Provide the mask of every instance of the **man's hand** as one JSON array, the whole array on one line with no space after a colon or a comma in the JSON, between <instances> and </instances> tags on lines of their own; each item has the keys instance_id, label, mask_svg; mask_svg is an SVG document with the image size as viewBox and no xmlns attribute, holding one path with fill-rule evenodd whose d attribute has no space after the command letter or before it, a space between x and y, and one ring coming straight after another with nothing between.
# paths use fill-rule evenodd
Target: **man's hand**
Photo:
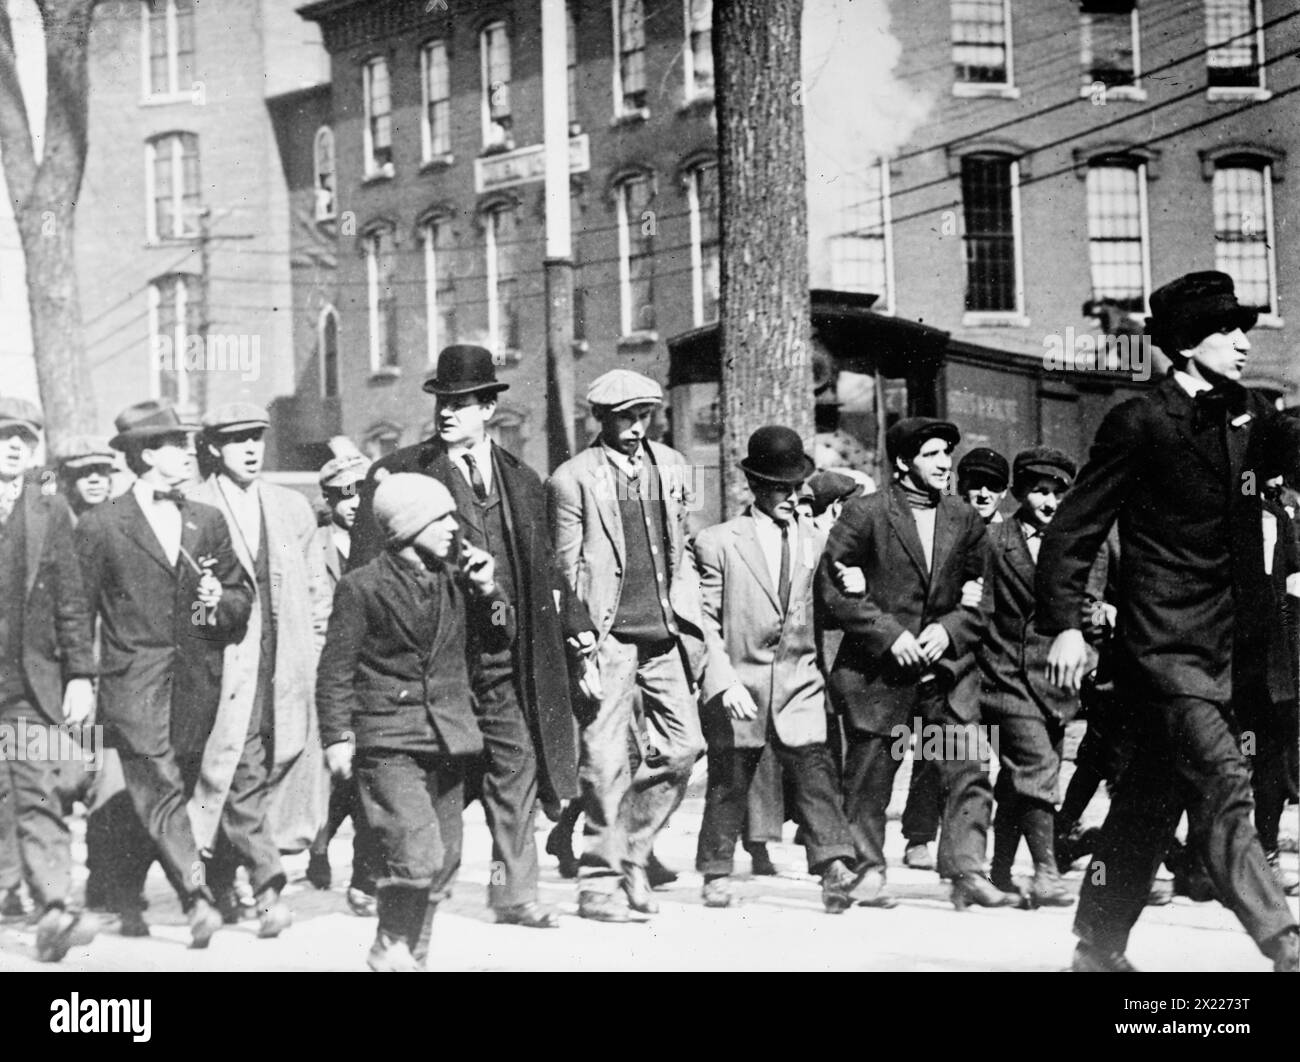
<instances>
[{"instance_id":1,"label":"man's hand","mask_svg":"<svg viewBox=\"0 0 1300 1062\"><path fill-rule=\"evenodd\" d=\"M199 581L197 588L197 600L203 605L213 624L216 623L215 611L223 594L223 587L219 580L209 571L205 571Z\"/></svg>"},{"instance_id":2,"label":"man's hand","mask_svg":"<svg viewBox=\"0 0 1300 1062\"><path fill-rule=\"evenodd\" d=\"M1115 605L1100 600L1096 600L1084 604L1083 609L1083 620L1085 624L1094 634L1099 635L1108 628L1113 629L1116 623L1117 609Z\"/></svg>"},{"instance_id":3,"label":"man's hand","mask_svg":"<svg viewBox=\"0 0 1300 1062\"><path fill-rule=\"evenodd\" d=\"M922 668L927 662L926 654L915 636L904 630L889 649L898 664L906 668Z\"/></svg>"},{"instance_id":4,"label":"man's hand","mask_svg":"<svg viewBox=\"0 0 1300 1062\"><path fill-rule=\"evenodd\" d=\"M866 583L865 574L860 567L847 567L837 561L833 565L836 581L842 593L851 596L861 596L866 594Z\"/></svg>"},{"instance_id":5,"label":"man's hand","mask_svg":"<svg viewBox=\"0 0 1300 1062\"><path fill-rule=\"evenodd\" d=\"M932 623L923 629L917 639L917 643L924 654L926 661L930 663L935 663L941 658L951 644L949 634L943 626L937 623Z\"/></svg>"},{"instance_id":6,"label":"man's hand","mask_svg":"<svg viewBox=\"0 0 1300 1062\"><path fill-rule=\"evenodd\" d=\"M1084 676L1087 663L1087 648L1082 631L1078 629L1066 629L1057 635L1050 649L1046 671L1047 679L1059 688L1069 690L1079 690Z\"/></svg>"},{"instance_id":7,"label":"man's hand","mask_svg":"<svg viewBox=\"0 0 1300 1062\"><path fill-rule=\"evenodd\" d=\"M332 777L342 780L349 780L352 776L352 765L354 753L354 746L351 739L328 745L325 750L326 763Z\"/></svg>"},{"instance_id":8,"label":"man's hand","mask_svg":"<svg viewBox=\"0 0 1300 1062\"><path fill-rule=\"evenodd\" d=\"M585 657L595 651L597 642L595 632L588 630L567 638L567 644L572 652Z\"/></svg>"},{"instance_id":9,"label":"man's hand","mask_svg":"<svg viewBox=\"0 0 1300 1062\"><path fill-rule=\"evenodd\" d=\"M67 684L62 703L63 713L67 722L79 726L91 717L95 702L93 683L88 677L72 678Z\"/></svg>"},{"instance_id":10,"label":"man's hand","mask_svg":"<svg viewBox=\"0 0 1300 1062\"><path fill-rule=\"evenodd\" d=\"M758 717L758 709L747 689L737 682L721 694L723 705L727 710L731 718L737 720L752 720Z\"/></svg>"},{"instance_id":11,"label":"man's hand","mask_svg":"<svg viewBox=\"0 0 1300 1062\"><path fill-rule=\"evenodd\" d=\"M460 566L475 589L484 596L492 593L495 585L495 562L491 554L463 540L460 561Z\"/></svg>"},{"instance_id":12,"label":"man's hand","mask_svg":"<svg viewBox=\"0 0 1300 1062\"><path fill-rule=\"evenodd\" d=\"M984 580L982 577L977 579L967 581L962 588L960 605L967 608L978 609L983 598Z\"/></svg>"}]
</instances>

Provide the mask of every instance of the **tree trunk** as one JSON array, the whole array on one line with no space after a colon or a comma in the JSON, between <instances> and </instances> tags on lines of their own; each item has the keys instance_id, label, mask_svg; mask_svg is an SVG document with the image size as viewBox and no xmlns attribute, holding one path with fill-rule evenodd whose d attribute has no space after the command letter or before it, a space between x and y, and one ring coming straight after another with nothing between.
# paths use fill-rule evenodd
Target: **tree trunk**
<instances>
[{"instance_id":1,"label":"tree trunk","mask_svg":"<svg viewBox=\"0 0 1300 1062\"><path fill-rule=\"evenodd\" d=\"M723 504L725 514L735 514L750 495L737 464L746 454L749 435L760 426L780 423L810 440L814 426L804 134L800 59L802 0L729 0L714 6L715 83L720 165L721 297L720 313Z\"/></svg>"},{"instance_id":2,"label":"tree trunk","mask_svg":"<svg viewBox=\"0 0 1300 1062\"><path fill-rule=\"evenodd\" d=\"M87 62L91 13L98 0L37 0L45 25L47 100L42 159L36 164L23 94L16 70L12 30L5 4L0 9L0 147L25 259L37 377L51 448L67 435L94 432L97 422L94 394L85 358L75 260L75 209L84 170L87 147Z\"/></svg>"}]
</instances>

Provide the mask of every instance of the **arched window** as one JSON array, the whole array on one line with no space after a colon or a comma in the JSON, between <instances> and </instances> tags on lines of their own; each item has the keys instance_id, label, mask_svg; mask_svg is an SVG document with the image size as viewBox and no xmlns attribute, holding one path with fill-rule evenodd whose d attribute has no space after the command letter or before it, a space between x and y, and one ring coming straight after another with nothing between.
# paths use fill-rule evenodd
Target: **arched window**
<instances>
[{"instance_id":1,"label":"arched window","mask_svg":"<svg viewBox=\"0 0 1300 1062\"><path fill-rule=\"evenodd\" d=\"M338 330L338 314L333 306L326 306L322 311L318 321L318 338L319 368L322 398L332 398L339 395Z\"/></svg>"},{"instance_id":2,"label":"arched window","mask_svg":"<svg viewBox=\"0 0 1300 1062\"><path fill-rule=\"evenodd\" d=\"M322 126L317 131L314 142L315 204L315 217L317 221L333 220L336 216L336 163L334 134L329 126Z\"/></svg>"}]
</instances>

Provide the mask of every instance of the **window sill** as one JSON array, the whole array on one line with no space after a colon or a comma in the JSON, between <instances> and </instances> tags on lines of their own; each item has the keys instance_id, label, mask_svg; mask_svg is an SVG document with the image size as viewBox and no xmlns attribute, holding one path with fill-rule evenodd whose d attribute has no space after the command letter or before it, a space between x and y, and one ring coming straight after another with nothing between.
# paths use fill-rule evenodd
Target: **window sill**
<instances>
[{"instance_id":1,"label":"window sill","mask_svg":"<svg viewBox=\"0 0 1300 1062\"><path fill-rule=\"evenodd\" d=\"M191 103L194 101L194 93L191 89L183 92L169 93L163 93L142 97L139 104L142 107L157 107Z\"/></svg>"},{"instance_id":2,"label":"window sill","mask_svg":"<svg viewBox=\"0 0 1300 1062\"><path fill-rule=\"evenodd\" d=\"M315 223L318 227L329 226L333 226L337 221L337 214L330 214L315 217Z\"/></svg>"},{"instance_id":3,"label":"window sill","mask_svg":"<svg viewBox=\"0 0 1300 1062\"><path fill-rule=\"evenodd\" d=\"M419 171L422 176L430 173L439 172L453 165L455 160L454 155L449 153L430 156L424 160Z\"/></svg>"},{"instance_id":4,"label":"window sill","mask_svg":"<svg viewBox=\"0 0 1300 1062\"><path fill-rule=\"evenodd\" d=\"M1272 92L1266 88L1255 87L1209 86L1207 90L1207 101L1212 102L1263 102L1272 98Z\"/></svg>"},{"instance_id":5,"label":"window sill","mask_svg":"<svg viewBox=\"0 0 1300 1062\"><path fill-rule=\"evenodd\" d=\"M633 332L622 336L617 340L617 347L619 351L644 348L656 344L659 340L658 332L653 330Z\"/></svg>"},{"instance_id":6,"label":"window sill","mask_svg":"<svg viewBox=\"0 0 1300 1062\"><path fill-rule=\"evenodd\" d=\"M180 236L154 237L147 238L143 246L146 250L178 246L196 241L201 238L197 232L193 234Z\"/></svg>"},{"instance_id":7,"label":"window sill","mask_svg":"<svg viewBox=\"0 0 1300 1062\"><path fill-rule=\"evenodd\" d=\"M372 385L388 385L400 378L402 374L400 367L396 366L384 366L372 369L368 381Z\"/></svg>"},{"instance_id":8,"label":"window sill","mask_svg":"<svg viewBox=\"0 0 1300 1062\"><path fill-rule=\"evenodd\" d=\"M1028 316L1017 312L968 312L963 314L961 323L963 327L1010 327L1027 328L1030 323Z\"/></svg>"},{"instance_id":9,"label":"window sill","mask_svg":"<svg viewBox=\"0 0 1300 1062\"><path fill-rule=\"evenodd\" d=\"M362 186L367 186L393 180L395 176L395 169L392 163L387 163L382 168L376 169L364 175L361 182Z\"/></svg>"},{"instance_id":10,"label":"window sill","mask_svg":"<svg viewBox=\"0 0 1300 1062\"><path fill-rule=\"evenodd\" d=\"M1108 102L1113 100L1122 101L1145 102L1148 98L1146 90L1140 86L1132 85L1106 86L1102 95L1103 101ZM1094 81L1081 85L1079 93L1080 98L1090 98L1094 96Z\"/></svg>"},{"instance_id":11,"label":"window sill","mask_svg":"<svg viewBox=\"0 0 1300 1062\"><path fill-rule=\"evenodd\" d=\"M1282 317L1274 313L1261 313L1258 318L1255 327L1267 329L1280 329L1285 327L1285 322Z\"/></svg>"},{"instance_id":12,"label":"window sill","mask_svg":"<svg viewBox=\"0 0 1300 1062\"><path fill-rule=\"evenodd\" d=\"M679 115L690 115L702 111L711 111L715 105L715 95L711 92L706 92L687 97L677 109Z\"/></svg>"},{"instance_id":13,"label":"window sill","mask_svg":"<svg viewBox=\"0 0 1300 1062\"><path fill-rule=\"evenodd\" d=\"M959 98L998 98L1012 100L1020 99L1020 91L1018 87L1004 84L955 82L952 87L952 96Z\"/></svg>"},{"instance_id":14,"label":"window sill","mask_svg":"<svg viewBox=\"0 0 1300 1062\"><path fill-rule=\"evenodd\" d=\"M641 124L647 121L651 115L647 107L640 107L627 110L614 115L610 122L610 127L615 128Z\"/></svg>"},{"instance_id":15,"label":"window sill","mask_svg":"<svg viewBox=\"0 0 1300 1062\"><path fill-rule=\"evenodd\" d=\"M479 155L480 159L508 153L516 149L512 138L499 143L493 144L485 144Z\"/></svg>"}]
</instances>

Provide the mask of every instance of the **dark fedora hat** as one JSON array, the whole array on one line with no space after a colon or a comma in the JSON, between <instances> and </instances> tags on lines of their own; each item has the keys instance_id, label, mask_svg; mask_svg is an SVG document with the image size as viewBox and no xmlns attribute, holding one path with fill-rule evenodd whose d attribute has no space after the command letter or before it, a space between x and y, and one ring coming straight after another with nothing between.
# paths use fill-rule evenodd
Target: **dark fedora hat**
<instances>
[{"instance_id":1,"label":"dark fedora hat","mask_svg":"<svg viewBox=\"0 0 1300 1062\"><path fill-rule=\"evenodd\" d=\"M154 400L148 400L129 407L115 418L116 435L108 442L112 448L121 451L132 445L138 445L163 436L188 433L200 430L200 424L184 423L169 402Z\"/></svg>"},{"instance_id":2,"label":"dark fedora hat","mask_svg":"<svg viewBox=\"0 0 1300 1062\"><path fill-rule=\"evenodd\" d=\"M1258 310L1240 304L1236 296L1232 277L1220 271L1199 271L1183 275L1153 291L1150 296L1151 314L1145 325L1146 335L1168 355L1175 356L1181 351L1198 345L1206 336L1219 329L1236 327L1249 331L1258 321Z\"/></svg>"},{"instance_id":3,"label":"dark fedora hat","mask_svg":"<svg viewBox=\"0 0 1300 1062\"><path fill-rule=\"evenodd\" d=\"M498 381L495 374L495 363L491 352L484 347L473 345L453 345L443 349L439 356L436 374L423 383L423 390L438 395L450 396L485 391L494 394L508 389L509 385Z\"/></svg>"},{"instance_id":4,"label":"dark fedora hat","mask_svg":"<svg viewBox=\"0 0 1300 1062\"><path fill-rule=\"evenodd\" d=\"M805 453L800 436L790 428L779 426L765 426L755 431L749 438L747 458L739 462L739 467L750 477L770 483L797 485L803 483L815 470L815 463Z\"/></svg>"}]
</instances>

